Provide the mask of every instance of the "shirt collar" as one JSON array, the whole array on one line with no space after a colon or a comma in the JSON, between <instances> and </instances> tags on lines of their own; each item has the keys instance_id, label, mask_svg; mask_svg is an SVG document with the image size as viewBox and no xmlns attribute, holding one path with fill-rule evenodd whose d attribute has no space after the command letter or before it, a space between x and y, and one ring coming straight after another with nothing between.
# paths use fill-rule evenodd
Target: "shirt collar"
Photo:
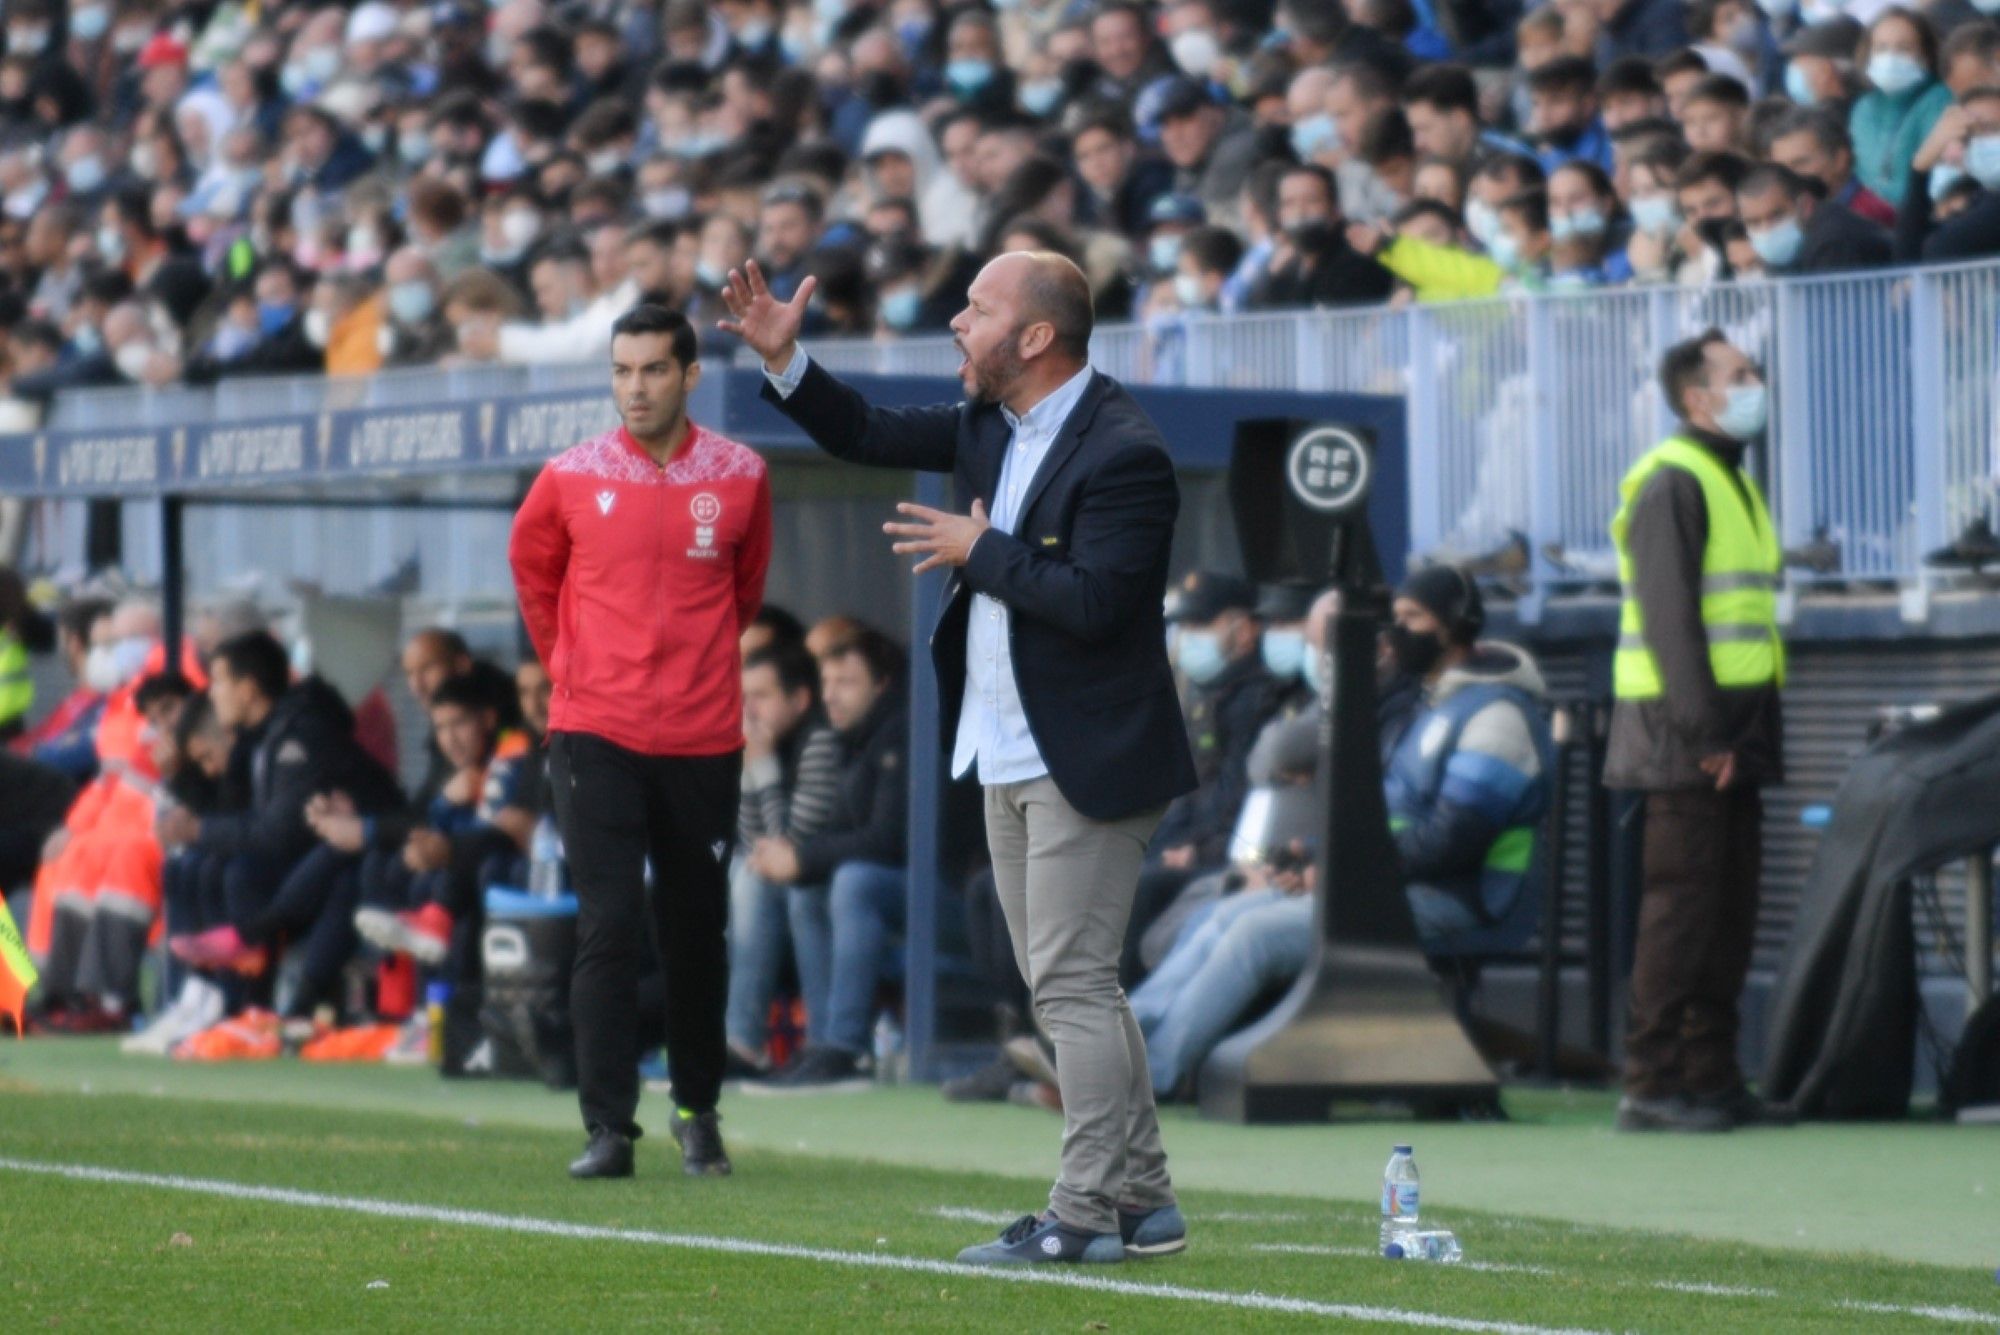
<instances>
[{"instance_id":1,"label":"shirt collar","mask_svg":"<svg viewBox=\"0 0 2000 1335\"><path fill-rule=\"evenodd\" d=\"M616 438L628 451L645 464L657 469L663 468L648 451L638 443L622 423L615 431ZM694 454L701 439L702 431L699 425L690 420L688 424L688 432L680 448L665 467L670 467Z\"/></svg>"},{"instance_id":2,"label":"shirt collar","mask_svg":"<svg viewBox=\"0 0 2000 1335\"><path fill-rule=\"evenodd\" d=\"M1088 386L1092 372L1087 363L1078 373L1039 402L1027 414L1018 416L1002 404L1001 412L1009 426L1017 432L1028 430L1040 435L1052 436L1073 410Z\"/></svg>"}]
</instances>

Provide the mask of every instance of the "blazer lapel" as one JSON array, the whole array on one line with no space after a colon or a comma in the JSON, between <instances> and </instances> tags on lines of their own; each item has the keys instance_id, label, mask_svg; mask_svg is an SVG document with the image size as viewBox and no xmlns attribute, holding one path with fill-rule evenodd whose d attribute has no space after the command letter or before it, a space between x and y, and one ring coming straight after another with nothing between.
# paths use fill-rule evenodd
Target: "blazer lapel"
<instances>
[{"instance_id":1,"label":"blazer lapel","mask_svg":"<svg viewBox=\"0 0 2000 1335\"><path fill-rule=\"evenodd\" d=\"M1021 531L1039 496L1051 479L1076 449L1109 390L1110 382L1103 374L1093 371L1087 387L1041 462L1024 496L1015 518L1016 532Z\"/></svg>"}]
</instances>

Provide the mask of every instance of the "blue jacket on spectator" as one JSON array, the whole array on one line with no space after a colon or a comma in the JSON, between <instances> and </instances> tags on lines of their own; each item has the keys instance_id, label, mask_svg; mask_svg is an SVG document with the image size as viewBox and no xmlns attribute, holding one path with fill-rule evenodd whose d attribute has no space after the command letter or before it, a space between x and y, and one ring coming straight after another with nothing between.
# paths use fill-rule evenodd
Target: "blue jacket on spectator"
<instances>
[{"instance_id":1,"label":"blue jacket on spectator","mask_svg":"<svg viewBox=\"0 0 2000 1335\"><path fill-rule=\"evenodd\" d=\"M1539 704L1544 685L1532 658L1512 645L1481 643L1467 662L1444 673L1415 710L1389 755L1384 785L1390 820L1406 883L1426 885L1455 896L1489 922L1504 918L1519 894L1538 855L1554 767L1553 743Z\"/></svg>"}]
</instances>

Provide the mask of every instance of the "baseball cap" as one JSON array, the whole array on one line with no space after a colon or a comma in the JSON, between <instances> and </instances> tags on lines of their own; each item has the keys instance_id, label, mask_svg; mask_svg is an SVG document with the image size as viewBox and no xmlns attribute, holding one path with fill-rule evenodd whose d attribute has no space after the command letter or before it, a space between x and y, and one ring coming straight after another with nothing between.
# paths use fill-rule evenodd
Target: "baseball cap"
<instances>
[{"instance_id":1,"label":"baseball cap","mask_svg":"<svg viewBox=\"0 0 2000 1335\"><path fill-rule=\"evenodd\" d=\"M1168 621L1200 624L1210 621L1232 609L1254 614L1258 601L1257 587L1246 579L1215 571L1196 571L1188 574L1167 596L1165 616Z\"/></svg>"}]
</instances>

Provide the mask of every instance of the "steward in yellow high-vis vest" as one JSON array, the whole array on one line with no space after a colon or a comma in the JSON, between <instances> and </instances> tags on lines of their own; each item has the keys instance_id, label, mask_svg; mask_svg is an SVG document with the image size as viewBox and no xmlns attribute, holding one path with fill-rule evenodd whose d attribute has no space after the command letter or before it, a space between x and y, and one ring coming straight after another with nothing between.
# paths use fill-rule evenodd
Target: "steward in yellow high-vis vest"
<instances>
[{"instance_id":1,"label":"steward in yellow high-vis vest","mask_svg":"<svg viewBox=\"0 0 2000 1335\"><path fill-rule=\"evenodd\" d=\"M1782 560L1778 534L1759 488L1744 466L1745 447L1764 433L1769 396L1757 368L1716 330L1670 348L1661 366L1662 385L1682 427L1643 456L1625 476L1610 528L1619 563L1623 599L1613 666L1614 708L1605 773L1607 786L1645 793L1643 885L1632 985L1620 1130L1721 1129L1775 1115L1747 1093L1736 1059L1737 1005L1754 944L1762 855L1762 785L1782 779L1781 689L1787 664L1776 612Z\"/></svg>"}]
</instances>

